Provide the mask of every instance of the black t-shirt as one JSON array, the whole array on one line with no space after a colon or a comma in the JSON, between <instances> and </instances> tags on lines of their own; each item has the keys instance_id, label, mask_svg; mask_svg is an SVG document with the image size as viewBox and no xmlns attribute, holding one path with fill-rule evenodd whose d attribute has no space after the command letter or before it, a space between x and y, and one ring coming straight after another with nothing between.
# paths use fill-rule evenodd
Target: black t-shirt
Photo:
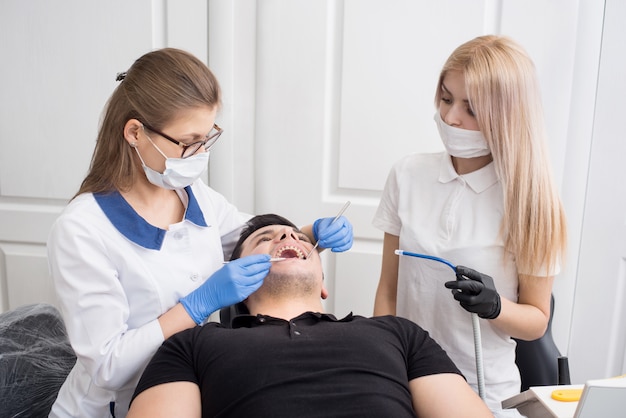
<instances>
[{"instance_id":1,"label":"black t-shirt","mask_svg":"<svg viewBox=\"0 0 626 418\"><path fill-rule=\"evenodd\" d=\"M289 321L261 315L236 318L233 329L212 323L178 333L164 342L144 372L133 397L146 389L159 384L177 381L195 382L200 387L202 403L202 417L360 417L415 417L408 382L417 377L439 373L460 373L441 347L419 326L403 318L388 316L369 318L350 315L340 321L329 315L308 312Z\"/></svg>"}]
</instances>

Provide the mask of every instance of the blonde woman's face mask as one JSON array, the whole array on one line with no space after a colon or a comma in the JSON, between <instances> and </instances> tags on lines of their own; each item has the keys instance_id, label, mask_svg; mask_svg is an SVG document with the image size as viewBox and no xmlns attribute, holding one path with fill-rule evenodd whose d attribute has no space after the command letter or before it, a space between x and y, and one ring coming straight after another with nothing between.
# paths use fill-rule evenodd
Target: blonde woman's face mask
<instances>
[{"instance_id":1,"label":"blonde woman's face mask","mask_svg":"<svg viewBox=\"0 0 626 418\"><path fill-rule=\"evenodd\" d=\"M442 141L448 153L452 156L460 158L473 158L483 156L490 154L490 150L486 140L481 131L477 130L460 129L449 125L443 121L438 110L434 117Z\"/></svg>"}]
</instances>

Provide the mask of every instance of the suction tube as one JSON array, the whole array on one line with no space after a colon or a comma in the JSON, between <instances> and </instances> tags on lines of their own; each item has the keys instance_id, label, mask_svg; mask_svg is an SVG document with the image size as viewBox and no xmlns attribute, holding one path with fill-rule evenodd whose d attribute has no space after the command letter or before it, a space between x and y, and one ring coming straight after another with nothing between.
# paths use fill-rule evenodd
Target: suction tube
<instances>
[{"instance_id":1,"label":"suction tube","mask_svg":"<svg viewBox=\"0 0 626 418\"><path fill-rule=\"evenodd\" d=\"M476 364L478 391L478 393L481 399L485 400L485 391L484 376L483 361L481 337L481 333L478 314L471 312L474 341L474 347ZM437 257L424 254L416 253L397 249L394 253L400 256L409 256L432 260L442 263L450 267L456 275L456 266L450 262L442 258Z\"/></svg>"}]
</instances>

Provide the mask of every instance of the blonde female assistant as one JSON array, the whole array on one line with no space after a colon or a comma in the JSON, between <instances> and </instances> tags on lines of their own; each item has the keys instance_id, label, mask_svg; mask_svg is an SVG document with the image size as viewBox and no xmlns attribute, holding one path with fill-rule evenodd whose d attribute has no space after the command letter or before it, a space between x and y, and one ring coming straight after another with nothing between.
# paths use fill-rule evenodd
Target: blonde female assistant
<instances>
[{"instance_id":1,"label":"blonde female assistant","mask_svg":"<svg viewBox=\"0 0 626 418\"><path fill-rule=\"evenodd\" d=\"M520 392L520 377L515 362L515 338L530 340L543 336L548 324L553 277L558 273L567 238L564 212L550 169L538 82L533 62L519 44L505 36L481 36L459 46L444 64L437 86L435 122L446 150L442 153L409 155L397 162L391 170L373 224L385 233L382 266L375 302L375 315L394 314L411 319L429 331L448 353L474 387L477 383L470 312L481 316L486 401L493 410L501 409L500 401ZM435 256L451 261L466 280L456 280L447 265L412 257L399 257L393 253L397 248ZM453 297L444 287L452 289Z\"/></svg>"}]
</instances>

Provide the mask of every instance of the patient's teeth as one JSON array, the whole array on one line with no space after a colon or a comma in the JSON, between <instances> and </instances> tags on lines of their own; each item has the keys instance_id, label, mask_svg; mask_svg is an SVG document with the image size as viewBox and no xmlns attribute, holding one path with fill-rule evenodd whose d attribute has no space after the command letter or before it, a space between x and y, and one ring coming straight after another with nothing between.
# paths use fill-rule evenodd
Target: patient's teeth
<instances>
[{"instance_id":1,"label":"patient's teeth","mask_svg":"<svg viewBox=\"0 0 626 418\"><path fill-rule=\"evenodd\" d=\"M302 251L298 248L294 246L286 246L281 248L275 253L276 257L281 257L284 252L290 250L288 251L293 251L297 256L297 258L302 259L304 258L304 255Z\"/></svg>"}]
</instances>

